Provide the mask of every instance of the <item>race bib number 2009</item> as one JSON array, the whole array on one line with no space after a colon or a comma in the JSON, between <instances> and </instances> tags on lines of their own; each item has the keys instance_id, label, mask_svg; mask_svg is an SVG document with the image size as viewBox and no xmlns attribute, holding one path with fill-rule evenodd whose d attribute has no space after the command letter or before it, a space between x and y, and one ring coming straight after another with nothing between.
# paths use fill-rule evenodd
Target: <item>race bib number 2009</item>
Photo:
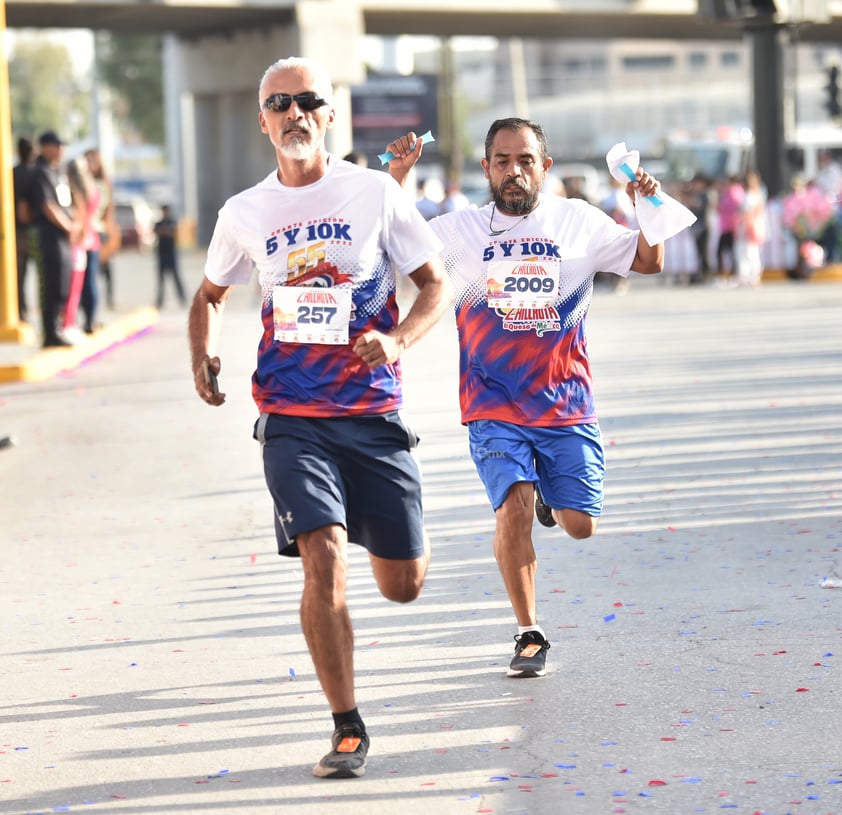
<instances>
[{"instance_id":1,"label":"race bib number 2009","mask_svg":"<svg viewBox=\"0 0 842 815\"><path fill-rule=\"evenodd\" d=\"M517 261L503 260L489 263L487 269L487 289L488 307L495 308L539 309L553 305L558 296L559 276L559 265L557 261L550 260L532 261Z\"/></svg>"},{"instance_id":2,"label":"race bib number 2009","mask_svg":"<svg viewBox=\"0 0 842 815\"><path fill-rule=\"evenodd\" d=\"M273 289L273 306L274 340L284 342L335 345L348 344L352 303L351 288L337 288L278 286Z\"/></svg>"}]
</instances>

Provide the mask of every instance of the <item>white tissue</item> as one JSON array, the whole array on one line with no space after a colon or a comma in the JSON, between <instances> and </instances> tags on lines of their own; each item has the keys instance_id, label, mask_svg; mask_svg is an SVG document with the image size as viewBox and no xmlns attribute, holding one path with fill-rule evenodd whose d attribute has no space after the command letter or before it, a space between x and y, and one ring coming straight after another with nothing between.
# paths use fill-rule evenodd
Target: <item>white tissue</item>
<instances>
[{"instance_id":1,"label":"white tissue","mask_svg":"<svg viewBox=\"0 0 842 815\"><path fill-rule=\"evenodd\" d=\"M635 213L641 232L651 247L663 242L687 228L697 220L695 215L681 203L662 191L653 199L642 196L640 192L635 191ZM639 150L628 150L625 143L621 142L613 146L606 155L606 160L610 174L619 181L626 183L630 182L629 171L634 174L640 163Z\"/></svg>"}]
</instances>

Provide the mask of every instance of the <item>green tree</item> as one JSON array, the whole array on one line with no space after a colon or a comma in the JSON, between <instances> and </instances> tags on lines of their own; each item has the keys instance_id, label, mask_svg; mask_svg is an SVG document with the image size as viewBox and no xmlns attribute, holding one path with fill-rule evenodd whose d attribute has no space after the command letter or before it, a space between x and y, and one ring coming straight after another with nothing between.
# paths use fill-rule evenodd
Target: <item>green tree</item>
<instances>
[{"instance_id":1,"label":"green tree","mask_svg":"<svg viewBox=\"0 0 842 815\"><path fill-rule=\"evenodd\" d=\"M54 129L68 142L81 140L87 135L90 118L90 94L86 91L83 81L75 76L71 56L66 46L37 36L16 38L9 60L10 110L13 133L35 138L43 130Z\"/></svg>"},{"instance_id":2,"label":"green tree","mask_svg":"<svg viewBox=\"0 0 842 815\"><path fill-rule=\"evenodd\" d=\"M154 144L163 144L165 140L163 98L162 37L154 34L128 35L101 32L96 35L97 60L101 80L110 87L120 102L113 111L118 123L118 128L124 133L134 131L142 141Z\"/></svg>"}]
</instances>

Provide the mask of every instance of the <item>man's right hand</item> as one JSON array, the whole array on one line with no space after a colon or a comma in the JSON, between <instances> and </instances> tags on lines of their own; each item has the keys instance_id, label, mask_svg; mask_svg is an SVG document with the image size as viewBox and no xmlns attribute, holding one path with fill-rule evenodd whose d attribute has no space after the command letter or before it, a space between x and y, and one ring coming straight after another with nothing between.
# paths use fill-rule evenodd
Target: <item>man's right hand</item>
<instances>
[{"instance_id":1,"label":"man's right hand","mask_svg":"<svg viewBox=\"0 0 842 815\"><path fill-rule=\"evenodd\" d=\"M218 386L215 388L212 383L213 379L219 374L221 367L221 363L219 357L212 358L205 356L198 364L194 364L193 370L194 378L194 384L196 391L202 400L211 405L218 406L222 405L225 401L226 394L219 392ZM212 374L212 378L204 371L204 362L207 362L209 370Z\"/></svg>"},{"instance_id":2,"label":"man's right hand","mask_svg":"<svg viewBox=\"0 0 842 815\"><path fill-rule=\"evenodd\" d=\"M393 141L387 146L386 151L391 153L396 157L389 162L388 168L389 174L403 187L410 171L420 158L423 151L423 142L411 131L405 135Z\"/></svg>"}]
</instances>

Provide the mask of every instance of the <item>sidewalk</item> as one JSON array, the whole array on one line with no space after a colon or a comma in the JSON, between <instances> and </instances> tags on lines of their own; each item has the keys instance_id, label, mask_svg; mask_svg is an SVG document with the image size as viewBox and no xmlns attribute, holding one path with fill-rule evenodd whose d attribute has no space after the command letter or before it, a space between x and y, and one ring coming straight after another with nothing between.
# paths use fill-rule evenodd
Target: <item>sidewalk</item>
<instances>
[{"instance_id":1,"label":"sidewalk","mask_svg":"<svg viewBox=\"0 0 842 815\"><path fill-rule=\"evenodd\" d=\"M539 615L552 643L546 678L507 680L515 624L492 554L493 518L471 462L458 413L455 327L448 317L405 356L407 419L417 431L433 557L425 592L417 602L399 607L379 597L363 552L352 546L349 602L355 626L358 702L373 739L366 778L333 782L312 778L311 767L326 750L332 725L298 626L301 570L275 554L272 515L252 426L251 374L260 327L253 292L239 291L227 304L221 341L223 408L209 408L192 391L184 311L166 307L145 335L54 379L0 385L0 423L18 442L0 453L3 556L0 567L0 813L11 815L64 812L116 815L396 815L612 815L616 813L788 815L842 815L842 761L839 751L842 639L842 537L842 286L780 283L752 290L673 287L635 278L625 297L598 291L587 324L608 463L605 512L597 536L582 542L536 525ZM151 271L130 306L148 306Z\"/></svg>"},{"instance_id":2,"label":"sidewalk","mask_svg":"<svg viewBox=\"0 0 842 815\"><path fill-rule=\"evenodd\" d=\"M105 304L103 283L100 279L100 305L98 321L104 325L92 335L81 335L74 347L44 349L40 348L40 324L37 315L35 321L36 344L0 343L0 383L19 381L42 381L74 368L153 328L159 319L158 309L154 308L157 271L155 255L150 251L122 250L112 261L115 291L115 309L109 309ZM200 250L181 251L182 276L191 297L201 280L204 255ZM28 285L28 302L38 303L34 270L30 270ZM166 289L167 303L174 304L176 300L174 290Z\"/></svg>"}]
</instances>

